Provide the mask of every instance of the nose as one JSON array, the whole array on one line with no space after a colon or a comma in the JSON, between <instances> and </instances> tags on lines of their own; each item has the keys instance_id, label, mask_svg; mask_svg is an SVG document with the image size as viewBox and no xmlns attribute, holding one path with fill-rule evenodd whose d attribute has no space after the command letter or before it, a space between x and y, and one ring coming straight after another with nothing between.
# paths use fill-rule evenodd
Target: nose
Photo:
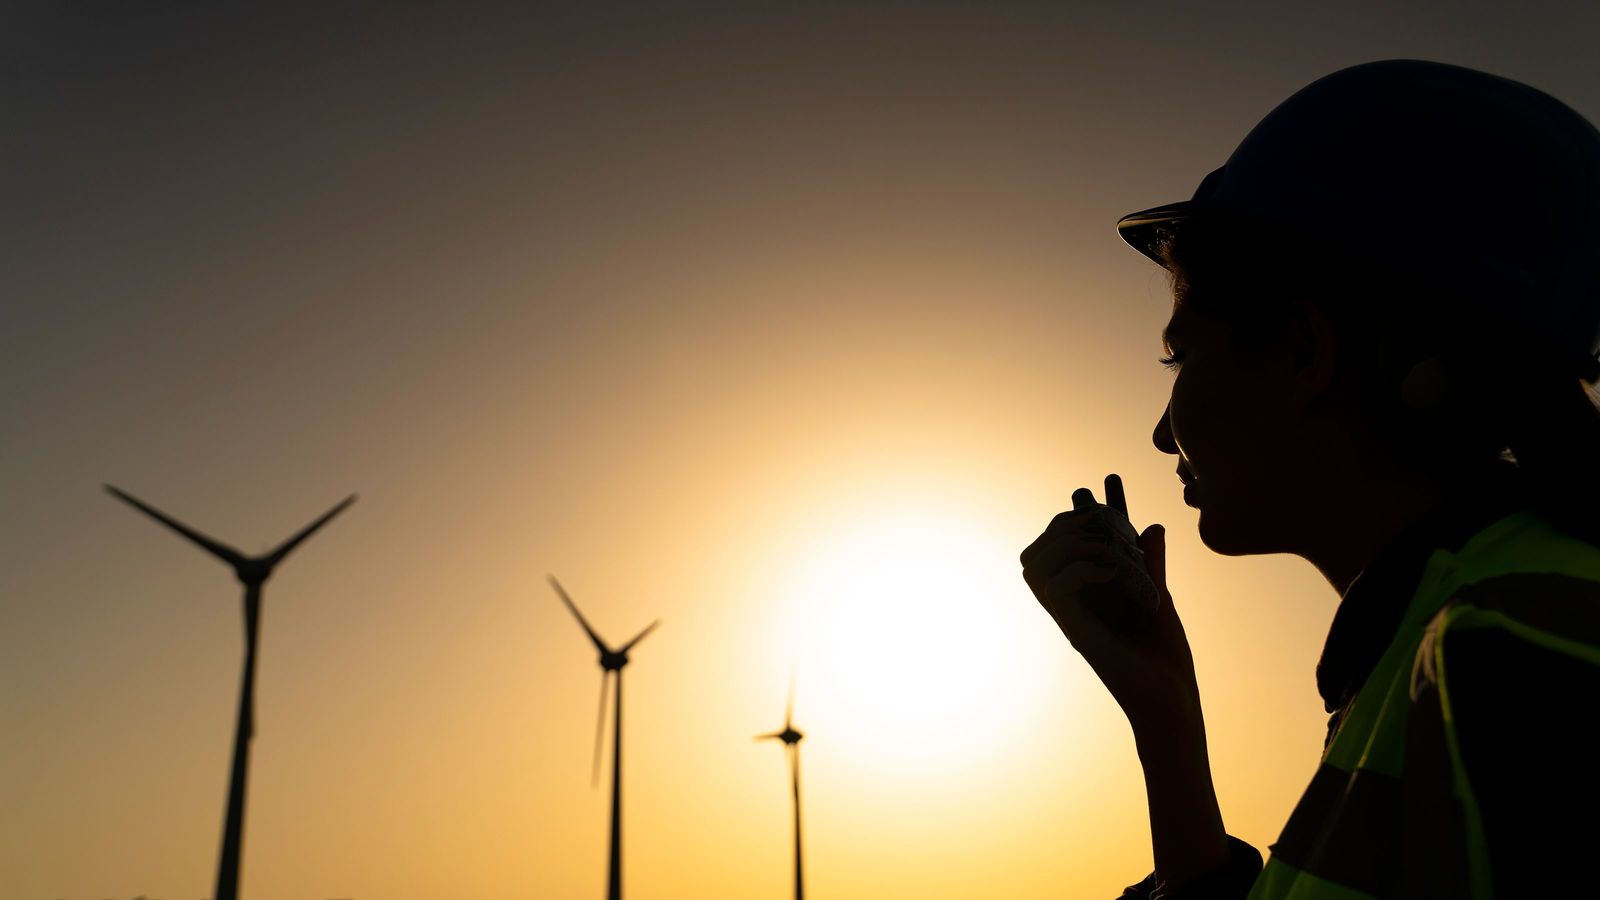
<instances>
[{"instance_id":1,"label":"nose","mask_svg":"<svg viewBox=\"0 0 1600 900\"><path fill-rule=\"evenodd\" d=\"M1179 450L1172 433L1170 417L1170 401L1158 421L1152 435L1153 442L1157 449L1164 453L1177 455Z\"/></svg>"}]
</instances>

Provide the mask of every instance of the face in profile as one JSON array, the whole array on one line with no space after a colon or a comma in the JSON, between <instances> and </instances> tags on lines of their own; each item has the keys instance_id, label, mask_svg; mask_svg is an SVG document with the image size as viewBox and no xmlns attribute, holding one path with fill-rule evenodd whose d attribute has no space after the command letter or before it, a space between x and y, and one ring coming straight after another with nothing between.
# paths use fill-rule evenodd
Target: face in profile
<instances>
[{"instance_id":1,"label":"face in profile","mask_svg":"<svg viewBox=\"0 0 1600 900\"><path fill-rule=\"evenodd\" d=\"M1296 469L1296 457L1304 458L1293 445L1281 368L1273 346L1246 347L1230 324L1179 305L1164 335L1174 376L1169 402L1153 432L1153 442L1160 451L1177 456L1177 474L1185 481L1184 502L1200 510L1199 531L1203 544L1225 556L1286 551L1284 527L1294 519L1287 505L1294 493L1291 477L1313 477Z\"/></svg>"}]
</instances>

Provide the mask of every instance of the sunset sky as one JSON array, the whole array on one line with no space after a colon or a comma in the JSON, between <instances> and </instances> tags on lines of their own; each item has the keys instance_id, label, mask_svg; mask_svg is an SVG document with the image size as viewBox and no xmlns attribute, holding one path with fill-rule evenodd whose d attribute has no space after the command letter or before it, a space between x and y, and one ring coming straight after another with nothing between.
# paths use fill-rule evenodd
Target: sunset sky
<instances>
[{"instance_id":1,"label":"sunset sky","mask_svg":"<svg viewBox=\"0 0 1600 900\"><path fill-rule=\"evenodd\" d=\"M1312 674L1338 596L1294 557L1219 558L1200 544L1169 458L1149 442L1172 377L1155 362L1170 305L1163 273L1116 238L1118 215L1187 196L1263 114L1307 81L1349 64L1401 55L1455 62L1530 82L1600 120L1600 4L1415 3L843 4L333 4L247 13L237 3L10 3L0 30L0 896L22 900L199 899L212 893L242 655L240 590L229 570L103 492L108 481L248 553L272 547L350 492L361 499L291 556L266 587L241 894L250 900L600 898L604 891L608 792L589 783L600 670L592 647L545 581L557 575L602 635L619 643L661 618L625 672L625 884L629 898L786 898L791 890L789 788L780 747L751 737L780 728L791 669L796 674L809 895L815 898L1110 898L1151 867L1142 782L1125 718L1022 583L1017 556L1079 487L1122 473L1135 525L1167 524L1170 583L1196 653L1218 790L1229 831L1265 849L1316 767L1326 724Z\"/></svg>"}]
</instances>

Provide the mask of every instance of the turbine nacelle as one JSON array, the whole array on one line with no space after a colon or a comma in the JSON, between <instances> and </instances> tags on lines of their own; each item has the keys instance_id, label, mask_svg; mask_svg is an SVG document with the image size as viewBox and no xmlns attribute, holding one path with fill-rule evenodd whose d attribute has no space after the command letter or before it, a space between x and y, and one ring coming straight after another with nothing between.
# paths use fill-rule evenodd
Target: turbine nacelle
<instances>
[{"instance_id":1,"label":"turbine nacelle","mask_svg":"<svg viewBox=\"0 0 1600 900\"><path fill-rule=\"evenodd\" d=\"M797 744L803 739L804 735L800 732L791 726L787 726L781 731L757 736L757 740L779 740L788 745L792 746Z\"/></svg>"},{"instance_id":2,"label":"turbine nacelle","mask_svg":"<svg viewBox=\"0 0 1600 900\"><path fill-rule=\"evenodd\" d=\"M270 576L275 566L273 562L267 557L253 557L244 559L234 565L235 575L239 582L247 586L263 584Z\"/></svg>"}]
</instances>

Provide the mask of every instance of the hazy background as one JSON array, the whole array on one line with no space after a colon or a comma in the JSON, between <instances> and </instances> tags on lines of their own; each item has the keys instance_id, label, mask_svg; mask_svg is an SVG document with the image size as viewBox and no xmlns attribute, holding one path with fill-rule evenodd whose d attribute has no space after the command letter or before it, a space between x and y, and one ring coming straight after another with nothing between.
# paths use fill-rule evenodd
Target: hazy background
<instances>
[{"instance_id":1,"label":"hazy background","mask_svg":"<svg viewBox=\"0 0 1600 900\"><path fill-rule=\"evenodd\" d=\"M791 887L787 783L779 747L749 739L779 727L791 663L798 673L809 883L814 898L1110 897L1150 866L1142 785L1121 713L1029 595L1014 560L1076 487L1122 472L1136 524L1168 523L1171 581L1197 655L1223 812L1231 831L1265 848L1316 766L1325 724L1312 673L1337 598L1303 561L1217 558L1199 544L1168 458L1148 442L1169 385L1155 358L1168 306L1161 274L1114 236L1119 214L1186 196L1270 107L1309 80L1347 64L1400 55L1462 63L1531 82L1600 118L1600 6L1481 3L970 5L925 2L764 6L330 4L311 11L111 2L7 6L0 35L0 891L6 898L208 897L214 874L242 649L239 590L228 570L102 492L108 480L246 552L267 549L353 490L361 500L289 559L267 588L243 868L247 898L589 898L603 893L607 794L588 785L599 668L593 650L543 580L554 572L614 643L663 618L627 670L625 874L630 897L786 897Z\"/></svg>"}]
</instances>

